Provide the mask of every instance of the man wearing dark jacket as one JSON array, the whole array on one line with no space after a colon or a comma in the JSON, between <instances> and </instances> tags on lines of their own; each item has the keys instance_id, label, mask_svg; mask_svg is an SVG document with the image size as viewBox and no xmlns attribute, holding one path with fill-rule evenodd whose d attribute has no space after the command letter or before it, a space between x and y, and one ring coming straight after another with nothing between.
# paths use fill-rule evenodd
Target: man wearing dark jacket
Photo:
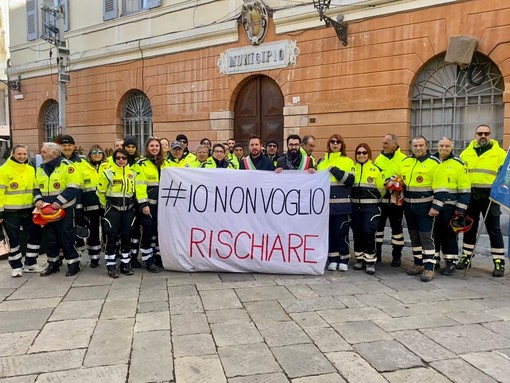
<instances>
[{"instance_id":1,"label":"man wearing dark jacket","mask_svg":"<svg viewBox=\"0 0 510 383\"><path fill-rule=\"evenodd\" d=\"M283 170L303 170L314 171L313 162L309 156L303 155L302 151L300 151L301 138L297 134L292 134L287 137L287 152L283 156L278 159L276 167L277 174Z\"/></svg>"},{"instance_id":2,"label":"man wearing dark jacket","mask_svg":"<svg viewBox=\"0 0 510 383\"><path fill-rule=\"evenodd\" d=\"M261 149L261 140L259 136L251 135L248 142L250 154L241 160L239 169L243 170L263 170L274 171L275 167L272 160L262 154Z\"/></svg>"}]
</instances>

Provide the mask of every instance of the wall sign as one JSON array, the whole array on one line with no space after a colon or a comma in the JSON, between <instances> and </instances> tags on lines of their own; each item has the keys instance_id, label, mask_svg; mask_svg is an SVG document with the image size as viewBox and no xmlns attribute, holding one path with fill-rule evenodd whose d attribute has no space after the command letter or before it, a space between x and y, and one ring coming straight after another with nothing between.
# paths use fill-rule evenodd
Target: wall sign
<instances>
[{"instance_id":1,"label":"wall sign","mask_svg":"<svg viewBox=\"0 0 510 383\"><path fill-rule=\"evenodd\" d=\"M296 41L286 40L282 41L246 47L229 49L222 53L218 61L218 65L221 74L229 74L253 72L286 67L290 65L294 65L300 52L296 45Z\"/></svg>"}]
</instances>

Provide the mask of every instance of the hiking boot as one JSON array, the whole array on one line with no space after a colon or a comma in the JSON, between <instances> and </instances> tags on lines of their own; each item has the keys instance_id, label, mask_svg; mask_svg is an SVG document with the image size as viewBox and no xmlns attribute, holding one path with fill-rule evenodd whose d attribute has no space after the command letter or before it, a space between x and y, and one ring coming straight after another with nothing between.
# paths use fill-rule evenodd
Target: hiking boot
<instances>
[{"instance_id":1,"label":"hiking boot","mask_svg":"<svg viewBox=\"0 0 510 383\"><path fill-rule=\"evenodd\" d=\"M495 259L494 262L494 269L492 273L492 276L495 277L502 277L504 276L505 266L505 261L500 259Z\"/></svg>"},{"instance_id":2,"label":"hiking boot","mask_svg":"<svg viewBox=\"0 0 510 383\"><path fill-rule=\"evenodd\" d=\"M131 267L131 264L129 263L121 263L120 268L120 273L126 275L133 275L134 273Z\"/></svg>"},{"instance_id":3,"label":"hiking boot","mask_svg":"<svg viewBox=\"0 0 510 383\"><path fill-rule=\"evenodd\" d=\"M93 268L97 268L99 264L99 259L91 259L90 262L90 267Z\"/></svg>"},{"instance_id":4,"label":"hiking boot","mask_svg":"<svg viewBox=\"0 0 510 383\"><path fill-rule=\"evenodd\" d=\"M80 266L79 262L74 262L76 263L69 264L67 268L66 277L73 276L79 273L80 269L79 264Z\"/></svg>"},{"instance_id":5,"label":"hiking boot","mask_svg":"<svg viewBox=\"0 0 510 383\"><path fill-rule=\"evenodd\" d=\"M47 276L53 273L59 272L60 271L59 267L58 262L49 262L46 268L43 272L40 273L40 276L43 277Z\"/></svg>"},{"instance_id":6,"label":"hiking boot","mask_svg":"<svg viewBox=\"0 0 510 383\"><path fill-rule=\"evenodd\" d=\"M447 261L445 267L441 270L441 274L447 276L452 276L455 270L455 266L454 262L450 261Z\"/></svg>"},{"instance_id":7,"label":"hiking boot","mask_svg":"<svg viewBox=\"0 0 510 383\"><path fill-rule=\"evenodd\" d=\"M424 270L423 266L421 265L414 264L407 272L407 276L408 275L412 276L422 274Z\"/></svg>"},{"instance_id":8,"label":"hiking boot","mask_svg":"<svg viewBox=\"0 0 510 383\"><path fill-rule=\"evenodd\" d=\"M157 273L161 272L161 269L153 263L149 263L149 264L146 263L145 267L147 271L148 271L152 273Z\"/></svg>"},{"instance_id":9,"label":"hiking boot","mask_svg":"<svg viewBox=\"0 0 510 383\"><path fill-rule=\"evenodd\" d=\"M434 274L435 276L434 270L424 269L422 273L420 278L422 282L428 282L434 279Z\"/></svg>"},{"instance_id":10,"label":"hiking boot","mask_svg":"<svg viewBox=\"0 0 510 383\"><path fill-rule=\"evenodd\" d=\"M373 264L367 264L366 267L366 273L370 275L376 274L375 273L375 265Z\"/></svg>"},{"instance_id":11,"label":"hiking boot","mask_svg":"<svg viewBox=\"0 0 510 383\"><path fill-rule=\"evenodd\" d=\"M132 257L130 262L133 269L134 268L142 268L142 264L140 263L136 257Z\"/></svg>"},{"instance_id":12,"label":"hiking boot","mask_svg":"<svg viewBox=\"0 0 510 383\"><path fill-rule=\"evenodd\" d=\"M463 270L467 268L471 268L471 256L468 256L466 255L462 257L455 267L458 270Z\"/></svg>"},{"instance_id":13,"label":"hiking boot","mask_svg":"<svg viewBox=\"0 0 510 383\"><path fill-rule=\"evenodd\" d=\"M108 276L110 276L112 278L117 278L119 276L117 271L117 267L114 265L110 266L107 266L107 270Z\"/></svg>"},{"instance_id":14,"label":"hiking boot","mask_svg":"<svg viewBox=\"0 0 510 383\"><path fill-rule=\"evenodd\" d=\"M361 270L365 268L365 266L364 262L360 261L358 261L353 265L353 269L356 270Z\"/></svg>"}]
</instances>

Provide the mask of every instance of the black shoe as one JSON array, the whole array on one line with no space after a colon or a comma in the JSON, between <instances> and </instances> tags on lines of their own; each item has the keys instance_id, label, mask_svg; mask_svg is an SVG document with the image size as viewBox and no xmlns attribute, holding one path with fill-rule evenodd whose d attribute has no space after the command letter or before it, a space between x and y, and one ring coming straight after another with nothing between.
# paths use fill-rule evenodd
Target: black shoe
<instances>
[{"instance_id":1,"label":"black shoe","mask_svg":"<svg viewBox=\"0 0 510 383\"><path fill-rule=\"evenodd\" d=\"M442 275L449 276L453 275L454 272L456 268L455 269L455 264L451 261L447 261L446 264L445 268L442 269L441 272Z\"/></svg>"},{"instance_id":2,"label":"black shoe","mask_svg":"<svg viewBox=\"0 0 510 383\"><path fill-rule=\"evenodd\" d=\"M458 270L464 270L467 268L471 268L471 256L464 255L461 259L457 264L455 267Z\"/></svg>"},{"instance_id":3,"label":"black shoe","mask_svg":"<svg viewBox=\"0 0 510 383\"><path fill-rule=\"evenodd\" d=\"M133 271L130 263L121 263L120 268L120 273L126 275L133 275L134 273Z\"/></svg>"},{"instance_id":4,"label":"black shoe","mask_svg":"<svg viewBox=\"0 0 510 383\"><path fill-rule=\"evenodd\" d=\"M505 261L500 259L495 259L494 262L494 269L492 273L492 276L495 277L502 277L504 276L505 266Z\"/></svg>"},{"instance_id":5,"label":"black shoe","mask_svg":"<svg viewBox=\"0 0 510 383\"><path fill-rule=\"evenodd\" d=\"M68 269L65 275L68 277L71 276L73 276L79 273L80 270L79 263L78 262L68 265Z\"/></svg>"},{"instance_id":6,"label":"black shoe","mask_svg":"<svg viewBox=\"0 0 510 383\"><path fill-rule=\"evenodd\" d=\"M46 268L43 272L40 273L40 276L43 277L47 276L53 273L59 272L60 270L58 264L58 262L49 262Z\"/></svg>"},{"instance_id":7,"label":"black shoe","mask_svg":"<svg viewBox=\"0 0 510 383\"><path fill-rule=\"evenodd\" d=\"M394 267L400 267L401 265L401 257L393 257L392 261L391 262L391 266Z\"/></svg>"},{"instance_id":8,"label":"black shoe","mask_svg":"<svg viewBox=\"0 0 510 383\"><path fill-rule=\"evenodd\" d=\"M99 259L91 259L90 262L90 267L93 268L97 268L99 264Z\"/></svg>"},{"instance_id":9,"label":"black shoe","mask_svg":"<svg viewBox=\"0 0 510 383\"><path fill-rule=\"evenodd\" d=\"M150 263L145 265L147 271L148 271L152 273L157 273L161 272L161 269L153 263Z\"/></svg>"},{"instance_id":10,"label":"black shoe","mask_svg":"<svg viewBox=\"0 0 510 383\"><path fill-rule=\"evenodd\" d=\"M137 258L131 258L131 259L130 263L132 268L142 268L142 264L139 262Z\"/></svg>"},{"instance_id":11,"label":"black shoe","mask_svg":"<svg viewBox=\"0 0 510 383\"><path fill-rule=\"evenodd\" d=\"M114 265L110 266L107 266L108 277L109 275L112 278L117 278L119 276L117 271L117 267Z\"/></svg>"}]
</instances>

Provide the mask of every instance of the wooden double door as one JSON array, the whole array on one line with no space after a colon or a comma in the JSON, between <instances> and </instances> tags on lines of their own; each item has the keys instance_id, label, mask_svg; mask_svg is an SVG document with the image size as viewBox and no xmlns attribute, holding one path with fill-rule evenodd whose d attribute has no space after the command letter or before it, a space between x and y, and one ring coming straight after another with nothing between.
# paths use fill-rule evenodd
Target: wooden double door
<instances>
[{"instance_id":1,"label":"wooden double door","mask_svg":"<svg viewBox=\"0 0 510 383\"><path fill-rule=\"evenodd\" d=\"M283 132L284 122L283 115L284 99L279 87L274 80L266 76L256 76L248 81L243 87L236 98L234 109L234 129L235 141L247 146L248 137L252 134L261 137L263 146L269 140L276 140L279 145L279 153L283 152Z\"/></svg>"}]
</instances>

